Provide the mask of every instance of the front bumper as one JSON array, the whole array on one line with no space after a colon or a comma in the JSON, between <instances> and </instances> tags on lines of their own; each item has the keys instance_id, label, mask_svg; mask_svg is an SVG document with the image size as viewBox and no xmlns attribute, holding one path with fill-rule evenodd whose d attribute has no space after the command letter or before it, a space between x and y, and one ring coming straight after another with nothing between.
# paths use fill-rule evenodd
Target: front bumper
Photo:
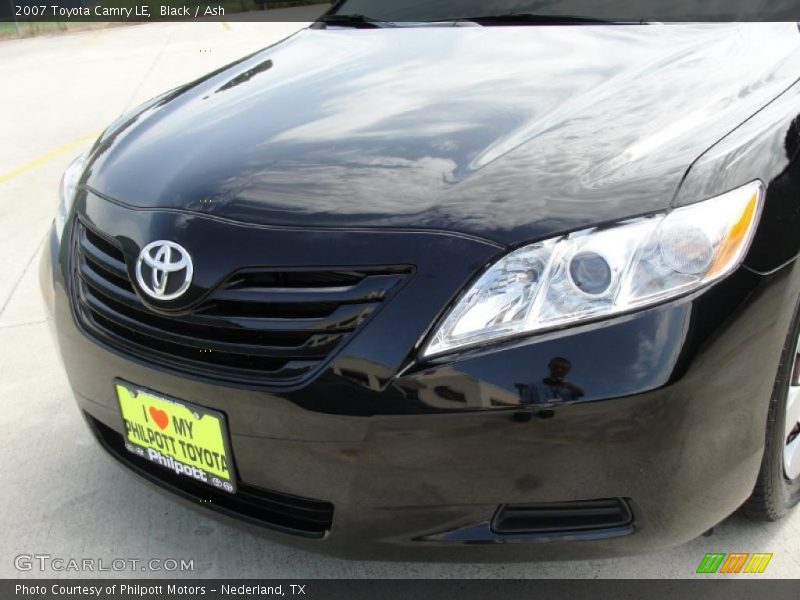
<instances>
[{"instance_id":1,"label":"front bumper","mask_svg":"<svg viewBox=\"0 0 800 600\"><path fill-rule=\"evenodd\" d=\"M95 431L123 432L112 381L116 377L226 412L239 479L250 487L332 503L334 509L333 524L323 541L307 542L294 536L277 534L286 542L311 544L312 549L355 558L427 558L462 560L557 559L625 554L682 543L699 535L734 511L751 494L763 452L768 401L791 312L791 299L797 292L794 264L763 277L743 269L705 293L605 323L587 325L434 364L407 367L390 386L371 390L372 397L411 398L407 410L368 414L340 414L329 406L335 399L364 393L364 383L332 368L314 383L330 388L325 410L317 410L293 394L226 386L175 375L109 351L84 335L73 321L55 235L42 259L42 284L69 379L79 405ZM614 531L503 535L493 533L489 523L499 505L584 500L624 497L633 509L633 526ZM540 378L551 358L568 357L585 395L579 402L543 405L510 404L511 391L523 395L520 383ZM193 505L201 506L190 492L183 494ZM202 505L246 517L210 503ZM158 468L148 471L158 481Z\"/></svg>"}]
</instances>

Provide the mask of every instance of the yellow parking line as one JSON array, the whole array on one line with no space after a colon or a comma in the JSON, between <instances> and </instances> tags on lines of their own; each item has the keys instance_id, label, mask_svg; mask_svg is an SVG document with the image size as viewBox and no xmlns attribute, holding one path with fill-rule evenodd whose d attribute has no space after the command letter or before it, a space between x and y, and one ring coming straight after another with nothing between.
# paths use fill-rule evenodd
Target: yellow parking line
<instances>
[{"instance_id":1,"label":"yellow parking line","mask_svg":"<svg viewBox=\"0 0 800 600\"><path fill-rule=\"evenodd\" d=\"M101 131L97 131L90 134L63 145L24 164L17 168L5 173L0 174L0 183L5 182L45 163L54 158L79 146L95 139L100 135Z\"/></svg>"}]
</instances>

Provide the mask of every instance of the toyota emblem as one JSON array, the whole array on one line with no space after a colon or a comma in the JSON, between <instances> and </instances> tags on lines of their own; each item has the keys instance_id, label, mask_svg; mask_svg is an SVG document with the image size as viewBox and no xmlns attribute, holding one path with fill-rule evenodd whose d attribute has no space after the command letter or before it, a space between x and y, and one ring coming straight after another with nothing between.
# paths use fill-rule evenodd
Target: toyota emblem
<instances>
[{"instance_id":1,"label":"toyota emblem","mask_svg":"<svg viewBox=\"0 0 800 600\"><path fill-rule=\"evenodd\" d=\"M178 244L170 241L158 240L148 244L141 250L136 265L136 278L141 289L152 298L163 301L177 298L186 292L192 280L193 270L192 260L187 250Z\"/></svg>"}]
</instances>

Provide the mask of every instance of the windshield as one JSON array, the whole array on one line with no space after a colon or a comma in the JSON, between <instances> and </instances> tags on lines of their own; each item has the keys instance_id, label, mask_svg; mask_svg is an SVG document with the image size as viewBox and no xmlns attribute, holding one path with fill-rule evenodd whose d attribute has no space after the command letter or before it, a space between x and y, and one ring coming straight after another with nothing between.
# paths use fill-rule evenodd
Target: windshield
<instances>
[{"instance_id":1,"label":"windshield","mask_svg":"<svg viewBox=\"0 0 800 600\"><path fill-rule=\"evenodd\" d=\"M329 14L365 16L371 20L396 23L405 22L451 21L481 17L493 17L515 15L523 15L543 17L566 17L591 20L606 21L768 21L796 20L798 9L798 0L339 0Z\"/></svg>"}]
</instances>

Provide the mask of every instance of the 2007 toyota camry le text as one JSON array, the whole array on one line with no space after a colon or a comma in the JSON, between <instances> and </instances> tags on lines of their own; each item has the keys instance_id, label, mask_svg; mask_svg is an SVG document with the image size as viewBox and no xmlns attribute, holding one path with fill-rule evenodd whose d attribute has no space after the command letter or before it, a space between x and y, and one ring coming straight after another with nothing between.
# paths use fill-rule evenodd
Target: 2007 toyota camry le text
<instances>
[{"instance_id":1,"label":"2007 toyota camry le text","mask_svg":"<svg viewBox=\"0 0 800 600\"><path fill-rule=\"evenodd\" d=\"M58 210L42 257L40 278L52 328L80 412L102 448L128 470L197 508L199 519L221 513L279 540L339 556L504 561L610 556L678 545L704 533L739 508L754 519L778 520L800 500L800 33L797 23L711 22L700 14L683 19L684 2L657 2L652 15L631 22L567 13L569 1L436 2L339 0L317 21L283 41L155 98L114 121L63 175Z\"/></svg>"}]
</instances>

